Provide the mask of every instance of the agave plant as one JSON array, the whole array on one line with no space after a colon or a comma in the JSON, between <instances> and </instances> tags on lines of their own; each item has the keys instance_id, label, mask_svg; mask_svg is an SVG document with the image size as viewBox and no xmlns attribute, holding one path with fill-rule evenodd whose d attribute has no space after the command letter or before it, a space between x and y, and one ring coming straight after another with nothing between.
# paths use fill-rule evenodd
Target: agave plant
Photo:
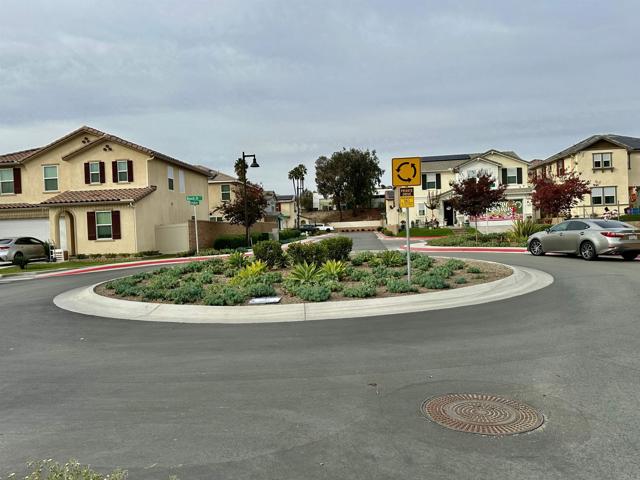
<instances>
[{"instance_id":1,"label":"agave plant","mask_svg":"<svg viewBox=\"0 0 640 480\"><path fill-rule=\"evenodd\" d=\"M245 282L250 279L255 278L267 272L268 266L266 262L260 260L256 260L244 267L237 272L230 282L237 285L243 284Z\"/></svg>"},{"instance_id":2,"label":"agave plant","mask_svg":"<svg viewBox=\"0 0 640 480\"><path fill-rule=\"evenodd\" d=\"M516 239L520 241L526 240L529 236L545 228L545 225L536 224L532 219L529 218L525 220L518 220L514 221L513 226L510 233Z\"/></svg>"},{"instance_id":3,"label":"agave plant","mask_svg":"<svg viewBox=\"0 0 640 480\"><path fill-rule=\"evenodd\" d=\"M343 261L335 260L328 260L322 265L321 270L326 278L337 281L341 280L346 274L347 265Z\"/></svg>"},{"instance_id":4,"label":"agave plant","mask_svg":"<svg viewBox=\"0 0 640 480\"><path fill-rule=\"evenodd\" d=\"M318 283L324 279L325 277L323 270L314 263L310 264L305 261L304 263L293 265L291 272L287 277L288 281L298 284L309 284Z\"/></svg>"},{"instance_id":5,"label":"agave plant","mask_svg":"<svg viewBox=\"0 0 640 480\"><path fill-rule=\"evenodd\" d=\"M228 263L231 267L236 268L242 268L248 264L248 260L242 252L235 252L230 255L228 259Z\"/></svg>"}]
</instances>

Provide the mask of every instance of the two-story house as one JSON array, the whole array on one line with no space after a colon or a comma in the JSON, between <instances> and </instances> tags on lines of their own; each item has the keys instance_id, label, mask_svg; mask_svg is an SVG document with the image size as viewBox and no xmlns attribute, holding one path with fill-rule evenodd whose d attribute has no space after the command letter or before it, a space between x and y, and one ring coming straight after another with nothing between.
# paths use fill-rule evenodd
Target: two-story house
<instances>
[{"instance_id":1,"label":"two-story house","mask_svg":"<svg viewBox=\"0 0 640 480\"><path fill-rule=\"evenodd\" d=\"M583 179L589 181L591 188L591 193L585 197L571 213L575 216L587 217L591 216L598 217L603 215L606 207L609 211L617 210L621 215L625 210L639 213L640 203L638 198L640 191L640 138L608 134L594 135L532 166L531 171L532 175L542 175L560 178L564 173L575 172Z\"/></svg>"},{"instance_id":2,"label":"two-story house","mask_svg":"<svg viewBox=\"0 0 640 480\"><path fill-rule=\"evenodd\" d=\"M0 155L0 236L30 236L53 241L56 246L74 254L132 253L157 249L156 226L186 223L193 215L193 208L186 200L186 195L202 195L205 200L196 209L198 219L208 218L207 172L199 168L151 149L90 127L84 126L42 147Z\"/></svg>"},{"instance_id":3,"label":"two-story house","mask_svg":"<svg viewBox=\"0 0 640 480\"><path fill-rule=\"evenodd\" d=\"M528 171L529 163L510 151L499 151L493 149L483 153L475 153L421 157L422 186L414 187L415 206L410 210L410 220L413 226L421 226L435 218L441 226L453 226L463 224L466 219L456 211L451 202L452 193L451 184L465 178L474 177L483 172L491 175L499 184L507 184L506 201L478 219L485 230L504 230L510 228L514 220L532 215L531 198L531 188L528 183ZM406 211L398 208L398 193L397 188L394 194L387 193L385 197L387 226L392 230L397 229L406 222Z\"/></svg>"},{"instance_id":4,"label":"two-story house","mask_svg":"<svg viewBox=\"0 0 640 480\"><path fill-rule=\"evenodd\" d=\"M234 200L236 196L235 190L242 185L237 178L217 170L207 169L209 173L208 185L209 201L209 220L217 222L226 222L222 210L223 205Z\"/></svg>"}]
</instances>

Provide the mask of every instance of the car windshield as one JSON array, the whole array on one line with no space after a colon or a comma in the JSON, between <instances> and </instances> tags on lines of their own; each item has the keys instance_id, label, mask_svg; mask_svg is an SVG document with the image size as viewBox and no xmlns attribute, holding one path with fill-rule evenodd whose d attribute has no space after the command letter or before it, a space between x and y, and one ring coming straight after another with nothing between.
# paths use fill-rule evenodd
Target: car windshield
<instances>
[{"instance_id":1,"label":"car windshield","mask_svg":"<svg viewBox=\"0 0 640 480\"><path fill-rule=\"evenodd\" d=\"M605 229L633 229L634 227L628 224L622 222L610 220L593 220L592 222L599 227Z\"/></svg>"},{"instance_id":2,"label":"car windshield","mask_svg":"<svg viewBox=\"0 0 640 480\"><path fill-rule=\"evenodd\" d=\"M11 243L13 239L0 239L0 245L4 244L5 245Z\"/></svg>"}]
</instances>

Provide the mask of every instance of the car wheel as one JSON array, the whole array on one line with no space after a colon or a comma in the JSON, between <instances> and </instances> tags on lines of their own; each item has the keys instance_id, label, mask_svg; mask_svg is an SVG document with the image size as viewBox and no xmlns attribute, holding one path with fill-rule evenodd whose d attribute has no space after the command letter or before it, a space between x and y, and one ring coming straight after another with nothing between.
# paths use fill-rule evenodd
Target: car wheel
<instances>
[{"instance_id":1,"label":"car wheel","mask_svg":"<svg viewBox=\"0 0 640 480\"><path fill-rule=\"evenodd\" d=\"M328 227L325 231L328 233L331 231Z\"/></svg>"},{"instance_id":2,"label":"car wheel","mask_svg":"<svg viewBox=\"0 0 640 480\"><path fill-rule=\"evenodd\" d=\"M584 241L580 246L580 254L583 259L589 261L595 260L597 257L596 249L593 243L589 241Z\"/></svg>"},{"instance_id":3,"label":"car wheel","mask_svg":"<svg viewBox=\"0 0 640 480\"><path fill-rule=\"evenodd\" d=\"M622 256L625 261L631 261L635 259L638 255L638 253L636 252L624 252L623 254L622 252Z\"/></svg>"},{"instance_id":4,"label":"car wheel","mask_svg":"<svg viewBox=\"0 0 640 480\"><path fill-rule=\"evenodd\" d=\"M542 245L540 241L536 239L535 239L530 242L529 246L529 250L532 255L537 256L541 256L545 254Z\"/></svg>"}]
</instances>

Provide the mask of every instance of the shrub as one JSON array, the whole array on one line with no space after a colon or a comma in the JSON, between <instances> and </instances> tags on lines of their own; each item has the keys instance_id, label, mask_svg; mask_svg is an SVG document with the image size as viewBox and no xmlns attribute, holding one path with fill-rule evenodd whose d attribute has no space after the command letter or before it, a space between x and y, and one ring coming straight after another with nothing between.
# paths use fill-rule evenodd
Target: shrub
<instances>
[{"instance_id":1,"label":"shrub","mask_svg":"<svg viewBox=\"0 0 640 480\"><path fill-rule=\"evenodd\" d=\"M467 279L463 277L457 277L454 282L457 284L465 284L467 283Z\"/></svg>"},{"instance_id":2,"label":"shrub","mask_svg":"<svg viewBox=\"0 0 640 480\"><path fill-rule=\"evenodd\" d=\"M281 283L283 280L282 274L279 272L265 272L261 277L262 281L265 283L270 284L274 284Z\"/></svg>"},{"instance_id":3,"label":"shrub","mask_svg":"<svg viewBox=\"0 0 640 480\"><path fill-rule=\"evenodd\" d=\"M342 279L345 275L346 271L346 265L344 262L335 260L327 260L322 266L322 271L326 278L338 281Z\"/></svg>"},{"instance_id":4,"label":"shrub","mask_svg":"<svg viewBox=\"0 0 640 480\"><path fill-rule=\"evenodd\" d=\"M103 255L105 256L103 257L107 258L112 259L117 257L119 255L115 253L107 253Z\"/></svg>"},{"instance_id":5,"label":"shrub","mask_svg":"<svg viewBox=\"0 0 640 480\"><path fill-rule=\"evenodd\" d=\"M426 271L430 269L433 265L434 259L426 255L418 255L416 258L412 258L412 268L422 271Z\"/></svg>"},{"instance_id":6,"label":"shrub","mask_svg":"<svg viewBox=\"0 0 640 480\"><path fill-rule=\"evenodd\" d=\"M223 260L219 258L213 258L202 262L206 270L214 274L218 275L223 273L225 269L225 264Z\"/></svg>"},{"instance_id":7,"label":"shrub","mask_svg":"<svg viewBox=\"0 0 640 480\"><path fill-rule=\"evenodd\" d=\"M455 234L451 229L447 228L433 228L419 227L415 227L410 229L410 236L423 236L427 237L432 236L434 237L439 236L447 236Z\"/></svg>"},{"instance_id":8,"label":"shrub","mask_svg":"<svg viewBox=\"0 0 640 480\"><path fill-rule=\"evenodd\" d=\"M301 236L301 234L300 230L294 229L284 229L279 232L279 240L284 241L297 238Z\"/></svg>"},{"instance_id":9,"label":"shrub","mask_svg":"<svg viewBox=\"0 0 640 480\"><path fill-rule=\"evenodd\" d=\"M352 265L356 266L360 266L369 261L376 256L374 253L369 251L362 251L364 252L359 252L352 257L351 260Z\"/></svg>"},{"instance_id":10,"label":"shrub","mask_svg":"<svg viewBox=\"0 0 640 480\"><path fill-rule=\"evenodd\" d=\"M282 266L286 263L286 258L279 242L271 240L259 242L253 247L253 252L256 259L264 261L271 268Z\"/></svg>"},{"instance_id":11,"label":"shrub","mask_svg":"<svg viewBox=\"0 0 640 480\"><path fill-rule=\"evenodd\" d=\"M228 278L233 278L237 273L239 269L233 267L227 266L223 272L223 275Z\"/></svg>"},{"instance_id":12,"label":"shrub","mask_svg":"<svg viewBox=\"0 0 640 480\"><path fill-rule=\"evenodd\" d=\"M413 278L413 283L429 289L445 289L450 288L448 284L442 276L430 274L423 274Z\"/></svg>"},{"instance_id":13,"label":"shrub","mask_svg":"<svg viewBox=\"0 0 640 480\"><path fill-rule=\"evenodd\" d=\"M391 236L392 237L396 235L391 231L385 228L382 231L383 234L387 236Z\"/></svg>"},{"instance_id":14,"label":"shrub","mask_svg":"<svg viewBox=\"0 0 640 480\"><path fill-rule=\"evenodd\" d=\"M31 472L27 475L22 477L26 480L126 480L127 476L126 471L119 470L115 470L105 475L98 472L92 469L87 465L82 465L75 460L70 460L63 465L50 459L41 461L29 462L28 467ZM7 478L19 478L12 474Z\"/></svg>"},{"instance_id":15,"label":"shrub","mask_svg":"<svg viewBox=\"0 0 640 480\"><path fill-rule=\"evenodd\" d=\"M349 255L352 250L353 242L351 238L342 236L336 236L321 241L320 243L324 245L327 251L326 256L327 259L334 260L345 261L349 259Z\"/></svg>"},{"instance_id":16,"label":"shrub","mask_svg":"<svg viewBox=\"0 0 640 480\"><path fill-rule=\"evenodd\" d=\"M205 269L206 265L202 262L191 262L183 264L173 268L180 275L184 275L190 273L199 272Z\"/></svg>"},{"instance_id":17,"label":"shrub","mask_svg":"<svg viewBox=\"0 0 640 480\"><path fill-rule=\"evenodd\" d=\"M343 290L344 286L343 284L338 281L332 280L328 280L321 283L328 288L333 292L338 292Z\"/></svg>"},{"instance_id":18,"label":"shrub","mask_svg":"<svg viewBox=\"0 0 640 480\"><path fill-rule=\"evenodd\" d=\"M480 268L473 266L471 266L467 268L467 272L470 273L474 274L478 274L482 273L482 270Z\"/></svg>"},{"instance_id":19,"label":"shrub","mask_svg":"<svg viewBox=\"0 0 640 480\"><path fill-rule=\"evenodd\" d=\"M438 276L443 278L445 279L450 277L453 275L453 271L450 267L445 264L446 265L439 265L435 267L431 270L431 274L434 276Z\"/></svg>"},{"instance_id":20,"label":"shrub","mask_svg":"<svg viewBox=\"0 0 640 480\"><path fill-rule=\"evenodd\" d=\"M229 283L236 285L242 285L248 280L256 278L266 272L268 267L266 263L260 260L256 260L239 270Z\"/></svg>"},{"instance_id":21,"label":"shrub","mask_svg":"<svg viewBox=\"0 0 640 480\"><path fill-rule=\"evenodd\" d=\"M331 295L331 289L325 285L317 284L305 284L297 287L296 290L295 295L305 301L314 302L321 302L325 301L329 299Z\"/></svg>"},{"instance_id":22,"label":"shrub","mask_svg":"<svg viewBox=\"0 0 640 480\"><path fill-rule=\"evenodd\" d=\"M237 287L226 285L217 284L210 287L206 290L202 301L207 305L215 305L220 306L227 305L229 306L243 303L246 299L246 294L244 290Z\"/></svg>"},{"instance_id":23,"label":"shrub","mask_svg":"<svg viewBox=\"0 0 640 480\"><path fill-rule=\"evenodd\" d=\"M238 269L242 268L248 264L249 262L248 258L244 254L240 252L233 252L227 260L228 265L234 268Z\"/></svg>"},{"instance_id":24,"label":"shrub","mask_svg":"<svg viewBox=\"0 0 640 480\"><path fill-rule=\"evenodd\" d=\"M139 252L139 255L143 257L157 256L160 255L160 252L156 250L151 250L149 251L145 251Z\"/></svg>"},{"instance_id":25,"label":"shrub","mask_svg":"<svg viewBox=\"0 0 640 480\"><path fill-rule=\"evenodd\" d=\"M418 291L418 289L405 280L395 279L391 279L386 282L386 288L388 292L393 293L401 293L414 292Z\"/></svg>"},{"instance_id":26,"label":"shrub","mask_svg":"<svg viewBox=\"0 0 640 480\"><path fill-rule=\"evenodd\" d=\"M76 257L78 260L83 260L88 258L88 255L84 254L77 254Z\"/></svg>"},{"instance_id":27,"label":"shrub","mask_svg":"<svg viewBox=\"0 0 640 480\"><path fill-rule=\"evenodd\" d=\"M466 265L464 261L457 259L450 259L444 264L446 267L452 270L459 270L463 269Z\"/></svg>"},{"instance_id":28,"label":"shrub","mask_svg":"<svg viewBox=\"0 0 640 480\"><path fill-rule=\"evenodd\" d=\"M178 304L195 303L199 301L203 298L204 294L204 290L202 286L196 283L189 282L182 285L178 287L171 291L170 297L174 303Z\"/></svg>"},{"instance_id":29,"label":"shrub","mask_svg":"<svg viewBox=\"0 0 640 480\"><path fill-rule=\"evenodd\" d=\"M349 279L353 281L362 281L368 278L372 277L372 273L368 272L369 271L353 268L346 268L346 274Z\"/></svg>"},{"instance_id":30,"label":"shrub","mask_svg":"<svg viewBox=\"0 0 640 480\"><path fill-rule=\"evenodd\" d=\"M548 226L544 224L536 224L531 218L524 220L515 220L511 229L511 233L514 238L518 240L522 240L526 241L529 236L537 232L548 228Z\"/></svg>"},{"instance_id":31,"label":"shrub","mask_svg":"<svg viewBox=\"0 0 640 480\"><path fill-rule=\"evenodd\" d=\"M376 257L382 264L388 267L398 267L404 265L406 262L406 256L399 251L389 250L377 253Z\"/></svg>"},{"instance_id":32,"label":"shrub","mask_svg":"<svg viewBox=\"0 0 640 480\"><path fill-rule=\"evenodd\" d=\"M295 264L287 278L292 283L304 284L317 283L324 279L324 274L321 268L314 263L310 264L305 261L303 264Z\"/></svg>"},{"instance_id":33,"label":"shrub","mask_svg":"<svg viewBox=\"0 0 640 480\"><path fill-rule=\"evenodd\" d=\"M376 295L376 288L374 284L368 283L364 283L349 287L345 287L342 292L343 295L347 297L364 298L372 297Z\"/></svg>"},{"instance_id":34,"label":"shrub","mask_svg":"<svg viewBox=\"0 0 640 480\"><path fill-rule=\"evenodd\" d=\"M149 280L148 286L159 289L170 290L177 287L179 284L179 278L173 275L173 271L168 271L161 274L157 274Z\"/></svg>"},{"instance_id":35,"label":"shrub","mask_svg":"<svg viewBox=\"0 0 640 480\"><path fill-rule=\"evenodd\" d=\"M248 297L268 297L276 295L276 291L274 287L270 284L258 282L259 283L252 283L245 286L245 291Z\"/></svg>"},{"instance_id":36,"label":"shrub","mask_svg":"<svg viewBox=\"0 0 640 480\"><path fill-rule=\"evenodd\" d=\"M327 258L327 249L326 244L321 242L317 243L298 243L290 244L287 250L287 254L292 264L300 264L304 263L321 265Z\"/></svg>"},{"instance_id":37,"label":"shrub","mask_svg":"<svg viewBox=\"0 0 640 480\"><path fill-rule=\"evenodd\" d=\"M167 290L150 285L147 285L139 289L140 296L145 300L160 300L158 299L166 300L170 298L171 290Z\"/></svg>"}]
</instances>

